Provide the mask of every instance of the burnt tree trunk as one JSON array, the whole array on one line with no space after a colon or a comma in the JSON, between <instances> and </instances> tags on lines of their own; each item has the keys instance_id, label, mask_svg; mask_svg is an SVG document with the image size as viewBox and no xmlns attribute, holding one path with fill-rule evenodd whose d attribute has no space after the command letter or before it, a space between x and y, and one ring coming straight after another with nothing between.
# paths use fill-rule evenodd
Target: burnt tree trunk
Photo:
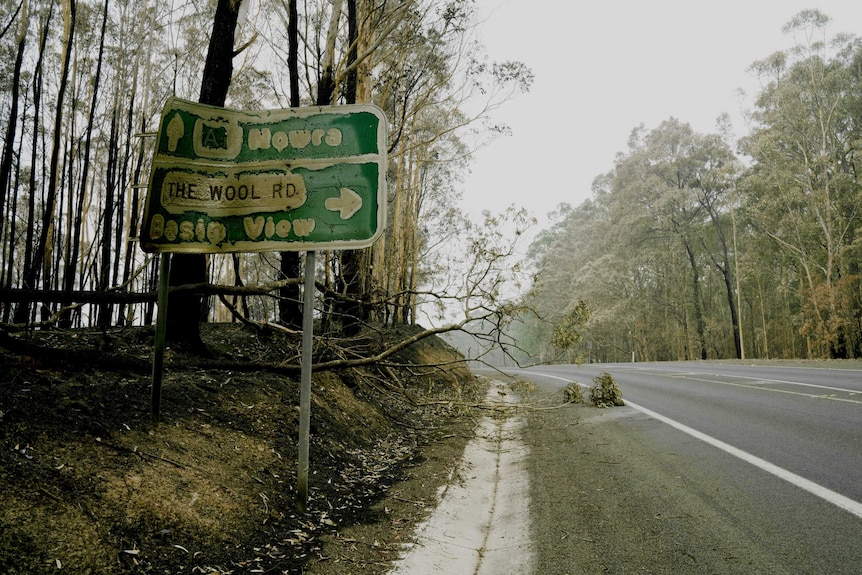
<instances>
[{"instance_id":1,"label":"burnt tree trunk","mask_svg":"<svg viewBox=\"0 0 862 575\"><path fill-rule=\"evenodd\" d=\"M49 167L47 191L43 206L41 228L30 269L25 274L25 286L35 287L41 270L44 289L51 289L51 263L53 251L54 218L59 184L59 156L61 145L64 105L69 73L76 17L76 0L66 0L63 5L64 37L61 60L61 77L59 81L53 130L53 141ZM35 220L35 215L31 214Z\"/></svg>"},{"instance_id":2,"label":"burnt tree trunk","mask_svg":"<svg viewBox=\"0 0 862 575\"><path fill-rule=\"evenodd\" d=\"M290 85L290 107L296 107L300 105L298 54L299 50L298 16L297 0L288 0L288 69ZM279 320L285 325L299 328L302 324L302 306L300 298L300 286L298 284L283 287L280 291L279 308ZM293 251L281 252L280 271L284 278L299 278L301 271L299 252Z\"/></svg>"},{"instance_id":3,"label":"burnt tree trunk","mask_svg":"<svg viewBox=\"0 0 862 575\"><path fill-rule=\"evenodd\" d=\"M34 264L35 229L34 222L36 218L37 166L40 126L42 90L42 71L49 28L53 14L53 4L51 4L43 26L41 30L39 49L33 73L32 83L33 101L32 126L33 134L30 161L28 211L30 223L27 227L25 233L23 275L22 287L31 289L35 289L38 278L38 266ZM31 307L29 302L22 302L16 308L13 322L18 323L25 323L29 322Z\"/></svg>"},{"instance_id":4,"label":"burnt tree trunk","mask_svg":"<svg viewBox=\"0 0 862 575\"><path fill-rule=\"evenodd\" d=\"M217 106L224 106L233 71L232 60L235 55L233 45L239 10L243 0L218 0L202 81L199 103ZM169 297L166 336L169 341L202 353L206 351L200 336L200 322L206 320L206 310L201 296L196 294L176 293ZM169 285L174 286L197 283L205 283L207 279L207 269L206 256L202 254L175 254L172 259Z\"/></svg>"},{"instance_id":5,"label":"burnt tree trunk","mask_svg":"<svg viewBox=\"0 0 862 575\"><path fill-rule=\"evenodd\" d=\"M22 20L17 38L17 48L11 85L11 96L9 112L9 118L0 163L0 217L0 236L3 236L4 224L6 214L2 212L6 204L6 199L10 183L14 157L14 145L18 122L18 113L20 94L20 81L27 36L27 16L26 11L22 16Z\"/></svg>"},{"instance_id":6,"label":"burnt tree trunk","mask_svg":"<svg viewBox=\"0 0 862 575\"><path fill-rule=\"evenodd\" d=\"M703 315L699 273L695 255L693 249L687 240L684 240L686 252L689 260L692 276L693 300L693 310L697 337L697 341L699 348L699 357L702 361L707 359L707 351L705 333L705 323Z\"/></svg>"},{"instance_id":7,"label":"burnt tree trunk","mask_svg":"<svg viewBox=\"0 0 862 575\"><path fill-rule=\"evenodd\" d=\"M97 290L106 291L110 283L111 259L112 245L116 246L118 252L121 248L121 243L112 244L114 220L114 195L116 191L116 169L118 158L118 111L115 105L112 113L108 143L108 160L106 174L106 185L101 244L101 264L99 268L97 283ZM98 326L106 329L110 324L113 308L109 303L99 307L97 316Z\"/></svg>"},{"instance_id":8,"label":"burnt tree trunk","mask_svg":"<svg viewBox=\"0 0 862 575\"><path fill-rule=\"evenodd\" d=\"M340 288L346 297L340 304L339 309L342 320L342 331L345 336L355 336L359 331L361 322L368 319L364 307L360 302L362 298L361 267L363 252L359 250L346 250L341 252L340 263L341 284ZM347 64L348 68L357 60L358 21L356 0L347 0L348 16L348 40L349 50L347 54ZM358 74L354 68L346 77L345 98L347 104L355 104L357 99L357 92Z\"/></svg>"},{"instance_id":9,"label":"burnt tree trunk","mask_svg":"<svg viewBox=\"0 0 862 575\"><path fill-rule=\"evenodd\" d=\"M84 215L84 201L87 191L92 145L92 139L99 93L109 9L109 2L106 0L104 6L99 48L95 73L93 83L92 94L84 146L84 155L78 196L75 204L71 251L64 270L63 289L70 294L74 288L81 247L81 239ZM67 311L62 314L59 322L60 328L69 328L72 324L72 311ZM112 204L106 206L106 225L110 225L111 212L113 208ZM106 196L110 197L113 191L109 190ZM109 242L110 238L103 237L103 241ZM63 302L64 306L68 306L70 302ZM70 182L70 195L72 192L72 187ZM102 265L107 265L106 261L102 261ZM110 255L110 248L106 251Z\"/></svg>"},{"instance_id":10,"label":"burnt tree trunk","mask_svg":"<svg viewBox=\"0 0 862 575\"><path fill-rule=\"evenodd\" d=\"M28 15L24 6L17 38L17 48L11 87L11 97L9 113L9 117L0 166L0 238L4 230L4 222L7 218L10 223L10 229L7 233L8 243L10 247L7 261L9 272L7 280L5 276L5 271L0 272L0 284L4 287L11 287L14 253L15 213L18 201L9 201L9 208L12 214L9 218L4 211L7 195L10 187L12 170L14 162L14 144L17 130L21 72L26 45L28 22ZM7 306L3 308L3 321L8 322L11 311Z\"/></svg>"}]
</instances>

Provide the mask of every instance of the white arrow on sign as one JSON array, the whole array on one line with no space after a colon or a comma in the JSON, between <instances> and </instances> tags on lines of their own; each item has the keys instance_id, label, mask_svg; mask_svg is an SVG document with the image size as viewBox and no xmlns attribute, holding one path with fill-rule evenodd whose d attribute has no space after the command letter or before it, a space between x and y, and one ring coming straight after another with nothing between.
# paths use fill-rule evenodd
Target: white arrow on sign
<instances>
[{"instance_id":1,"label":"white arrow on sign","mask_svg":"<svg viewBox=\"0 0 862 575\"><path fill-rule=\"evenodd\" d=\"M351 218L362 206L362 197L353 190L346 188L341 188L339 197L332 197L325 200L325 208L331 211L339 211L341 220L345 220Z\"/></svg>"}]
</instances>

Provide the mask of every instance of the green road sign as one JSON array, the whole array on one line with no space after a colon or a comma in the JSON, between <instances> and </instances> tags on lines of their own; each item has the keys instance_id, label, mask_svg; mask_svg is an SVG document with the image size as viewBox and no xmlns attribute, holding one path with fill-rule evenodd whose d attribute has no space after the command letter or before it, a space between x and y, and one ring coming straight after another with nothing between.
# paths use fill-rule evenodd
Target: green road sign
<instances>
[{"instance_id":1,"label":"green road sign","mask_svg":"<svg viewBox=\"0 0 862 575\"><path fill-rule=\"evenodd\" d=\"M386 121L381 110L373 106L357 105L262 111L235 111L172 98L167 101L161 117L140 238L144 251L200 253L334 249L353 249L370 246L383 231L385 223Z\"/></svg>"}]
</instances>

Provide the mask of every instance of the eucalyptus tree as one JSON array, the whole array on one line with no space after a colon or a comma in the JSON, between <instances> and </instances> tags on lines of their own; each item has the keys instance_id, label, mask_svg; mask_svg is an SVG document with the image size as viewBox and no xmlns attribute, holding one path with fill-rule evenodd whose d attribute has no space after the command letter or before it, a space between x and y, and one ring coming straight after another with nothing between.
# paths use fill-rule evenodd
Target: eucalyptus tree
<instances>
[{"instance_id":1,"label":"eucalyptus tree","mask_svg":"<svg viewBox=\"0 0 862 575\"><path fill-rule=\"evenodd\" d=\"M0 287L11 287L14 266L17 228L16 224L18 203L17 189L12 186L13 168L15 161L15 142L19 129L19 107L21 103L22 68L30 25L29 6L27 2L22 2L13 12L5 14L10 18L4 30L3 37L16 25L14 58L4 58L4 61L14 60L11 76L4 75L9 93L9 111L0 161L0 262L6 261L0 272ZM11 306L3 306L2 311L3 321L8 321L11 314Z\"/></svg>"},{"instance_id":2,"label":"eucalyptus tree","mask_svg":"<svg viewBox=\"0 0 862 575\"><path fill-rule=\"evenodd\" d=\"M142 120L140 126L136 126L139 117L149 118L152 114L147 99L146 63L153 52L153 42L146 42L147 31L157 28L146 2L142 6L129 0L112 0L110 12L106 1L105 8L108 15L108 38L106 47L105 78L107 96L102 98L103 112L106 116L101 138L106 155L104 167L104 186L94 186L93 194L98 198L99 206L97 217L93 225L95 229L94 246L98 246L98 261L94 264L95 286L98 291L106 292L114 286L127 285L138 264L136 243L131 239L137 237L139 196L144 147L141 138L134 137L135 131L146 132L146 120ZM112 324L115 306L103 302L98 308L97 323L104 327ZM122 326L126 321L126 308L121 304L117 309L116 322Z\"/></svg>"},{"instance_id":3,"label":"eucalyptus tree","mask_svg":"<svg viewBox=\"0 0 862 575\"><path fill-rule=\"evenodd\" d=\"M692 132L688 135L694 140L694 146L689 153L695 162L691 187L698 203L706 214L708 225L703 231L701 241L704 252L716 271L720 274L724 290L724 301L727 305L736 358L743 358L741 328L736 291L738 284L735 280L731 258L737 258L738 254L732 243L735 223L732 211L735 200L735 186L740 170L739 164L728 144L717 134L700 135Z\"/></svg>"},{"instance_id":4,"label":"eucalyptus tree","mask_svg":"<svg viewBox=\"0 0 862 575\"><path fill-rule=\"evenodd\" d=\"M536 275L525 301L530 312L523 317L518 336L533 356L544 361L562 359L573 362L573 357L585 357L589 354L607 356L625 344L626 334L637 320L626 308L633 301L631 289L625 254L625 243L614 227L608 207L606 186L610 183L610 176L602 176L593 183L596 197L575 207L561 205L556 213L559 218L550 229L537 236L528 253ZM581 336L576 342L561 336L572 332L573 324ZM581 332L581 323L589 329ZM576 343L577 349L569 349Z\"/></svg>"},{"instance_id":5,"label":"eucalyptus tree","mask_svg":"<svg viewBox=\"0 0 862 575\"><path fill-rule=\"evenodd\" d=\"M83 62L93 64L93 79L86 88L90 91L87 116L85 120L80 173L76 190L69 189L67 240L64 252L63 280L62 289L69 295L75 287L77 280L82 283L85 275L83 271L84 266L79 266L84 232L85 200L89 196L89 191L93 133L96 125L97 105L102 96L100 86L102 75L109 10L109 1L105 0L102 11L100 31L94 31L98 48L95 61L88 57ZM60 319L60 327L71 327L71 311L65 311ZM70 298L64 302L67 306L71 304Z\"/></svg>"},{"instance_id":6,"label":"eucalyptus tree","mask_svg":"<svg viewBox=\"0 0 862 575\"><path fill-rule=\"evenodd\" d=\"M8 82L9 95L9 111L0 161L0 239L2 239L7 218L11 226L14 221L6 216L6 205L12 174L15 141L19 122L18 118L20 102L20 92L23 63L29 28L29 7L26 2L22 2L11 16L7 30L17 21L18 30L15 36L14 63L12 72ZM6 282L0 281L0 285Z\"/></svg>"},{"instance_id":7,"label":"eucalyptus tree","mask_svg":"<svg viewBox=\"0 0 862 575\"><path fill-rule=\"evenodd\" d=\"M599 206L594 202L589 200L574 208L568 204L561 204L552 215L555 220L550 228L539 232L527 251L527 261L534 275L530 290L525 296L525 304L529 310L516 325L516 338L531 357L540 361L555 359L562 350L555 348L553 343L554 331L569 309L584 299L590 300L584 304L588 307L597 303L575 287L579 271L592 257L591 240L602 236Z\"/></svg>"},{"instance_id":8,"label":"eucalyptus tree","mask_svg":"<svg viewBox=\"0 0 862 575\"><path fill-rule=\"evenodd\" d=\"M704 216L703 211L692 189L699 163L691 154L696 144L690 137L691 129L671 118L649 133L635 132L630 140L629 151L617 164L612 207L619 225L634 232L636 241L670 248L688 263L691 292L685 305L694 321L696 356L706 360L707 353L702 288L703 264L698 240Z\"/></svg>"},{"instance_id":9,"label":"eucalyptus tree","mask_svg":"<svg viewBox=\"0 0 862 575\"><path fill-rule=\"evenodd\" d=\"M733 342L734 356L741 357L740 330L731 261L729 204L737 170L733 153L719 136L714 134L705 135L694 132L689 125L670 118L648 134L634 147L617 172L627 180L621 181L622 202L615 203L625 213L632 207L637 208L633 215L639 222L638 227L649 241L667 242L680 248L680 254L688 264L690 293L686 298L694 324L698 356L704 360L707 355L706 325L708 320L704 305L711 294L704 293L704 280L710 267L720 274ZM724 342L718 342L716 354L726 354Z\"/></svg>"},{"instance_id":10,"label":"eucalyptus tree","mask_svg":"<svg viewBox=\"0 0 862 575\"><path fill-rule=\"evenodd\" d=\"M12 113L1 127L6 136L0 160L2 284L27 289L62 289L70 302L73 290L153 290L157 265L137 249L139 206L153 141L145 136L154 131L162 101L169 96L203 99L202 78L212 76L206 64L215 7L225 3L199 0L165 3L152 0L30 0L0 5L0 44L5 55L0 100ZM443 245L465 228L455 206L472 151L506 129L491 122L491 113L514 93L528 88L533 76L521 63L489 63L475 38L475 7L470 0L385 2L377 0L317 0L300 4L294 0L230 1L236 16L235 32L220 43L231 91L206 101L250 108L307 105L327 96L330 103L372 102L385 109L390 119L390 224L382 241L353 258L334 253L327 271L328 288L341 289L350 269L359 270L359 289L353 298L369 305L350 314L376 312L389 321L415 322L431 285L439 285ZM232 272L238 283L254 264L253 278L278 273L266 258L234 258L232 268L220 257L196 258L174 267L181 273L196 268L195 282ZM97 298L98 314L84 313L83 319L105 325L150 320L154 306L146 304L140 317L135 304L115 306ZM173 306L199 318L205 315L209 300ZM17 323L31 320L32 303L18 307ZM286 276L298 274L296 262L284 257ZM275 64L286 61L285 74ZM296 300L294 290L282 294Z\"/></svg>"},{"instance_id":11,"label":"eucalyptus tree","mask_svg":"<svg viewBox=\"0 0 862 575\"><path fill-rule=\"evenodd\" d=\"M32 119L30 124L29 175L26 184L28 188L26 212L26 218L29 223L26 227L19 284L25 288L35 289L39 274L39 266L34 264L37 229L40 218L36 211L38 185L44 185L44 162L40 162L40 149L44 149L44 140L40 137L42 133L42 109L44 69L49 33L53 22L54 6L52 2L47 9L33 12L39 15L39 41L32 72ZM20 302L15 310L14 321L18 323L25 323L29 320L31 308L28 302ZM9 247L10 260L14 257L15 245ZM19 154L24 155L22 139L22 149ZM8 121L14 121L13 117Z\"/></svg>"},{"instance_id":12,"label":"eucalyptus tree","mask_svg":"<svg viewBox=\"0 0 862 575\"><path fill-rule=\"evenodd\" d=\"M224 106L231 83L233 71L234 44L238 18L242 0L218 0L215 12L210 40L201 83L199 102L215 106ZM175 292L170 296L168 305L173 311L168 316L166 335L170 340L187 345L192 349L204 350L200 335L199 321L202 317L200 296L192 292ZM175 254L170 276L170 285L175 286L198 283L205 283L207 279L207 268L206 259L203 254Z\"/></svg>"},{"instance_id":13,"label":"eucalyptus tree","mask_svg":"<svg viewBox=\"0 0 862 575\"><path fill-rule=\"evenodd\" d=\"M417 290L432 277L437 266L421 256L448 234L452 206L458 199L461 176L477 143L464 138L472 134L493 135L496 126L488 124L490 113L514 94L529 89L533 75L522 64L514 62L492 63L484 60L482 48L473 37L475 16L473 3L463 0L442 4L428 1L405 3L405 13L400 24L379 46L379 55L372 59L373 101L386 111L392 122L389 147L391 204L386 235L372 250L370 289L382 293L387 302L383 317L399 322L416 321Z\"/></svg>"},{"instance_id":14,"label":"eucalyptus tree","mask_svg":"<svg viewBox=\"0 0 862 575\"><path fill-rule=\"evenodd\" d=\"M755 63L752 68L765 82L754 111L755 128L744 142L744 150L754 159L752 168L744 183L746 204L752 223L795 261L801 333L807 338L809 356L849 357L862 355L862 327L859 320L862 304L857 297L861 259L856 245L862 202L858 159L862 137L859 122L859 95L862 84L858 71L860 48L858 39L839 35L831 46L826 42L828 18L816 9L799 12L785 27L785 31L805 37L796 47Z\"/></svg>"},{"instance_id":15,"label":"eucalyptus tree","mask_svg":"<svg viewBox=\"0 0 862 575\"><path fill-rule=\"evenodd\" d=\"M55 241L55 217L61 181L60 164L60 154L64 146L63 123L66 110L64 104L67 94L75 28L77 4L77 0L64 0L62 5L63 29L60 75L57 91L57 97L54 108L54 120L50 159L48 167L48 183L45 194L40 233L34 252L35 256L30 269L26 273L25 284L34 287L40 274L45 289L51 289L55 284L56 277L52 270Z\"/></svg>"},{"instance_id":16,"label":"eucalyptus tree","mask_svg":"<svg viewBox=\"0 0 862 575\"><path fill-rule=\"evenodd\" d=\"M740 354L739 326L731 260L729 202L736 170L733 154L719 136L696 134L690 126L672 118L649 132L641 126L632 131L627 152L619 155L613 170L593 182L594 198L573 209L564 209L564 219L538 238L531 251L539 270L529 300L548 327L533 326L533 336L552 344L555 340L550 328L565 322L583 301L590 311L588 326L593 355L601 359L637 357L643 359L687 359Z\"/></svg>"}]
</instances>

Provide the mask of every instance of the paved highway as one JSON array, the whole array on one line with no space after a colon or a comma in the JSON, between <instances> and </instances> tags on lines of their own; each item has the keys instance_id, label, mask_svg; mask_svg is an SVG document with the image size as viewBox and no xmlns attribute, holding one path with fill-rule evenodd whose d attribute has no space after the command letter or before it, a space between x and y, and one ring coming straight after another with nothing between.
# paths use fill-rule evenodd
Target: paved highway
<instances>
[{"instance_id":1,"label":"paved highway","mask_svg":"<svg viewBox=\"0 0 862 575\"><path fill-rule=\"evenodd\" d=\"M573 460L588 450L583 446L567 452L567 444L602 433L601 444L612 450L624 445L630 454L624 472L617 461L602 472L621 485L616 498L603 505L609 506L622 497L648 509L655 504L655 495L676 482L677 501L684 501L688 490L697 502L677 515L701 518L703 531L667 531L657 541L675 540L679 547L694 550L698 544L703 572L746 573L741 564L731 568L728 557L747 557L749 572L804 573L862 573L862 389L862 370L822 367L758 366L713 362L684 362L543 366L513 372L536 383L540 394L557 391L573 381L589 387L594 377L606 371L614 376L629 407L595 411L597 417L621 425L584 428L583 423L565 422L562 411L555 416L568 429L552 449L540 433L527 434L535 452L552 453L558 459ZM633 565L663 573L662 561L668 561L668 569L679 568L679 558L649 550L637 557L629 550L604 559L609 572L626 572ZM549 506L547 527L537 504L537 538L557 530L562 506ZM559 482L542 480L550 462L547 456L532 466L533 482L551 493ZM539 567L559 566L557 557L566 554L556 542L544 556L539 540ZM744 544L750 547L713 560L709 550ZM609 509L586 528L608 532ZM566 560L572 565L587 551L572 544ZM590 508L583 506L570 518L572 526L581 525ZM633 533L657 522L649 515L641 526L628 526ZM581 504L561 492L558 496L573 506ZM628 511L618 520L624 524L637 512ZM578 478L578 467L567 474ZM575 429L592 429L587 436ZM734 533L722 541L721 532ZM626 533L622 526L613 532ZM683 542L676 536L692 538Z\"/></svg>"}]
</instances>

